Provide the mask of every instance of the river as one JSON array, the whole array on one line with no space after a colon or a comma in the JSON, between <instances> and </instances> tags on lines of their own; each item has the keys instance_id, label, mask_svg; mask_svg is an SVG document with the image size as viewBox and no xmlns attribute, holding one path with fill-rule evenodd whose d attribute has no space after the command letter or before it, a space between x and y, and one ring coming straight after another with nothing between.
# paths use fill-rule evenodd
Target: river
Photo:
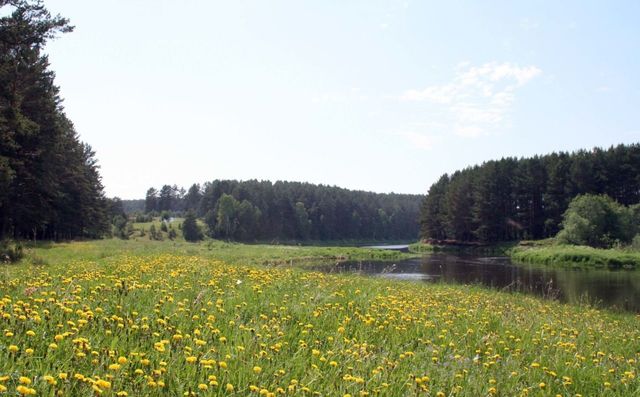
<instances>
[{"instance_id":1,"label":"river","mask_svg":"<svg viewBox=\"0 0 640 397\"><path fill-rule=\"evenodd\" d=\"M428 282L442 282L458 284L478 284L492 288L529 293L543 297L571 303L589 303L596 306L640 313L640 271L626 270L612 270L588 268L566 268L535 265L515 264L507 257L490 257L431 253L422 257L395 262L371 261L346 262L322 267L322 271L357 272L367 275L405 280L414 280Z\"/></svg>"}]
</instances>

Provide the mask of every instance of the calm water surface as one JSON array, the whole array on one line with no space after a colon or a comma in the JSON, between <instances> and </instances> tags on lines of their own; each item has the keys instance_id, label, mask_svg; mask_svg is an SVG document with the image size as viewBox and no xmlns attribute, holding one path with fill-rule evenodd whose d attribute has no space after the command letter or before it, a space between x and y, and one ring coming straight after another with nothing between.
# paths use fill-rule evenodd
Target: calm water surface
<instances>
[{"instance_id":1,"label":"calm water surface","mask_svg":"<svg viewBox=\"0 0 640 397\"><path fill-rule=\"evenodd\" d=\"M468 256L434 253L423 257L401 261L395 263L374 261L346 262L320 267L322 271L357 272L368 275L405 280L417 280L427 282L443 282L461 284L480 284L489 287L513 291L519 291L571 303L586 302L599 306L640 313L640 271L619 270L615 271L600 269L569 269L517 264L512 263L508 257L490 257Z\"/></svg>"}]
</instances>

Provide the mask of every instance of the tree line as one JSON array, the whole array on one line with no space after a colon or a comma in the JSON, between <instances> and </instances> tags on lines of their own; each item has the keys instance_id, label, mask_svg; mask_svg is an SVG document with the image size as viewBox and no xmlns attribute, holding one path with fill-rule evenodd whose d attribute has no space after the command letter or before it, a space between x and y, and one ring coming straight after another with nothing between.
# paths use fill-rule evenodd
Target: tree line
<instances>
[{"instance_id":1,"label":"tree line","mask_svg":"<svg viewBox=\"0 0 640 397\"><path fill-rule=\"evenodd\" d=\"M420 219L420 235L425 239L490 242L543 238L555 236L560 229L563 215L573 198L581 194L606 194L622 205L628 206L640 202L640 144L613 146L607 149L597 148L569 153L562 152L528 158L504 158L444 175L430 187L421 208Z\"/></svg>"},{"instance_id":2,"label":"tree line","mask_svg":"<svg viewBox=\"0 0 640 397\"><path fill-rule=\"evenodd\" d=\"M109 214L94 153L89 145L80 141L72 123L64 113L59 89L54 82L55 76L43 51L46 42L61 33L71 32L73 28L65 17L51 15L39 1L13 0L0 0L0 10L4 16L0 20L0 238L32 238L63 239L80 237L99 238L109 229Z\"/></svg>"},{"instance_id":3,"label":"tree line","mask_svg":"<svg viewBox=\"0 0 640 397\"><path fill-rule=\"evenodd\" d=\"M159 189L149 188L144 201L144 212L149 213L160 213L164 211L191 212L203 220L207 227L207 233L210 237L242 241L271 240L398 240L415 239L418 235L418 219L420 204L424 195L384 194L349 190L332 186L293 182L215 180L202 185L194 184L187 190L175 186L166 185ZM136 207L136 203L126 203L129 208Z\"/></svg>"}]
</instances>

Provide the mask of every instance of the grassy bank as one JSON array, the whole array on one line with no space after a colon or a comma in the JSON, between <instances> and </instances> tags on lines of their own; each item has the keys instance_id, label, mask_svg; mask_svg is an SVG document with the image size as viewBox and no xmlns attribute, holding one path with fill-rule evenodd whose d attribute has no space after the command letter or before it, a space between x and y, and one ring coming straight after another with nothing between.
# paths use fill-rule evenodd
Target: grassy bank
<instances>
[{"instance_id":1,"label":"grassy bank","mask_svg":"<svg viewBox=\"0 0 640 397\"><path fill-rule=\"evenodd\" d=\"M458 245L442 245L430 244L422 242L417 242L409 245L409 251L413 253L449 252L452 253L466 254L481 255L507 255L510 251L517 243L511 243L511 242L489 245L468 246Z\"/></svg>"},{"instance_id":2,"label":"grassy bank","mask_svg":"<svg viewBox=\"0 0 640 397\"><path fill-rule=\"evenodd\" d=\"M85 254L96 251L87 243L75 243L60 247L40 248L67 252L49 256L50 265L23 264L4 266L0 276L4 297L0 303L0 390L47 395L173 396L177 395L234 396L244 395L401 396L584 395L630 396L640 393L638 370L640 331L637 326L638 317L549 302L530 297L470 287L397 282L347 275L329 275L283 267L231 264L213 259L214 255L169 254L169 244L163 254L158 246L139 248L135 255L116 252L95 262ZM266 255L286 260L284 251L270 251ZM246 263L251 246L235 259Z\"/></svg>"},{"instance_id":3,"label":"grassy bank","mask_svg":"<svg viewBox=\"0 0 640 397\"><path fill-rule=\"evenodd\" d=\"M581 266L636 269L640 268L640 252L621 249L599 249L583 246L557 245L534 245L530 246L520 245L513 248L510 252L512 259L519 262L563 266Z\"/></svg>"}]
</instances>

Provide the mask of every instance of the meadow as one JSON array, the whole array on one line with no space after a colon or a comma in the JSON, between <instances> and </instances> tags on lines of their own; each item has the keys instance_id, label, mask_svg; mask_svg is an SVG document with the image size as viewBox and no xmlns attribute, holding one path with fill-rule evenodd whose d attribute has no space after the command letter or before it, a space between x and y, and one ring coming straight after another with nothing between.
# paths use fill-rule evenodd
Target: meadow
<instances>
[{"instance_id":1,"label":"meadow","mask_svg":"<svg viewBox=\"0 0 640 397\"><path fill-rule=\"evenodd\" d=\"M540 245L534 244L530 246L519 245L510 250L510 255L513 260L518 262L571 267L588 267L615 268L635 269L640 268L640 252L629 248L619 248L603 249L584 246L553 244L544 244Z\"/></svg>"},{"instance_id":2,"label":"meadow","mask_svg":"<svg viewBox=\"0 0 640 397\"><path fill-rule=\"evenodd\" d=\"M312 272L283 264L291 260L319 255L347 255L344 248L264 247L235 245L217 242L201 244L105 241L43 246L35 250L20 264L3 266L0 270L0 395L78 396L95 395L122 396L282 396L628 396L639 395L640 330L637 315L601 311L585 306L569 306L528 296L474 287L416 283ZM367 250L350 249L353 256L364 255Z\"/></svg>"}]
</instances>

